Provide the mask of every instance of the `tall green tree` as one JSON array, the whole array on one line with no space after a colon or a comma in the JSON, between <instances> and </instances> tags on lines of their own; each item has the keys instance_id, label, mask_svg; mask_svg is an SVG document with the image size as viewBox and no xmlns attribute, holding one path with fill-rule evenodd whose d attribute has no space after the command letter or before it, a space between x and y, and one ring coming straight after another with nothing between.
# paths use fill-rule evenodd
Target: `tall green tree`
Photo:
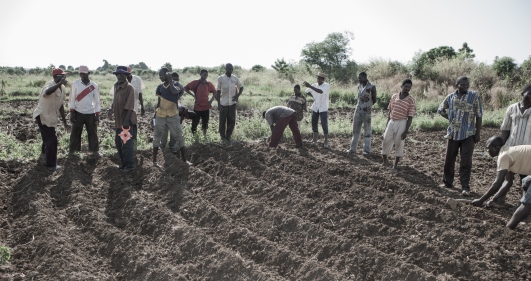
<instances>
[{"instance_id":1,"label":"tall green tree","mask_svg":"<svg viewBox=\"0 0 531 281\"><path fill-rule=\"evenodd\" d=\"M496 72L497 76L503 79L508 78L510 78L513 74L517 67L517 64L515 63L513 58L504 56L506 57L504 57L500 58L496 57L492 67Z\"/></svg>"},{"instance_id":2,"label":"tall green tree","mask_svg":"<svg viewBox=\"0 0 531 281\"><path fill-rule=\"evenodd\" d=\"M463 58L466 59L471 59L475 58L475 54L473 54L473 49L469 48L469 47L467 43L468 42L464 42L461 48L459 49L458 50L458 55Z\"/></svg>"},{"instance_id":3,"label":"tall green tree","mask_svg":"<svg viewBox=\"0 0 531 281\"><path fill-rule=\"evenodd\" d=\"M335 32L327 35L327 37L321 42L313 42L306 44L301 52L302 60L309 66L316 68L329 76L333 80L344 83L355 77L357 66L354 61L349 59L351 52L350 42L354 37L351 32Z\"/></svg>"}]
</instances>

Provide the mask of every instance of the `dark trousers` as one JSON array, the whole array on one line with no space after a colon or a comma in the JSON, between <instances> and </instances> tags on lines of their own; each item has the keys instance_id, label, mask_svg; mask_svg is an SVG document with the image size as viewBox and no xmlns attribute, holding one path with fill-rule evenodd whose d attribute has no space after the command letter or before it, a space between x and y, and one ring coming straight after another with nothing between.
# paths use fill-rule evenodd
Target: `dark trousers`
<instances>
[{"instance_id":1,"label":"dark trousers","mask_svg":"<svg viewBox=\"0 0 531 281\"><path fill-rule=\"evenodd\" d=\"M235 127L236 119L236 104L234 104L230 106L221 106L220 109L219 132L222 140L225 139L230 140L232 134Z\"/></svg>"},{"instance_id":2,"label":"dark trousers","mask_svg":"<svg viewBox=\"0 0 531 281\"><path fill-rule=\"evenodd\" d=\"M210 110L206 110L204 111L195 111L195 115L196 114L192 121L192 127L191 129L194 134L196 133L198 124L199 124L200 118L201 120L202 129L205 130L208 128L208 124L210 115ZM234 119L235 121L235 116Z\"/></svg>"},{"instance_id":3,"label":"dark trousers","mask_svg":"<svg viewBox=\"0 0 531 281\"><path fill-rule=\"evenodd\" d=\"M37 116L36 119L41 135L43 143L42 144L41 152L45 153L46 159L46 167L55 167L57 164L57 153L58 139L56 133L56 127L49 127L41 123L40 116Z\"/></svg>"},{"instance_id":4,"label":"dark trousers","mask_svg":"<svg viewBox=\"0 0 531 281\"><path fill-rule=\"evenodd\" d=\"M470 191L470 182L472 163L472 158L474 147L474 136L471 136L465 139L457 141L448 138L447 147L444 168L443 183L448 186L453 186L454 175L455 171L455 163L457 155L460 151L460 161L459 176L461 185L463 190Z\"/></svg>"},{"instance_id":5,"label":"dark trousers","mask_svg":"<svg viewBox=\"0 0 531 281\"><path fill-rule=\"evenodd\" d=\"M118 134L122 132L122 128L117 128L115 135L115 143L123 168L135 168L134 145L134 138L130 139L124 144L121 138ZM137 125L130 126L130 131L131 135L136 136Z\"/></svg>"},{"instance_id":6,"label":"dark trousers","mask_svg":"<svg viewBox=\"0 0 531 281\"><path fill-rule=\"evenodd\" d=\"M271 138L269 143L269 147L276 147L279 143L286 127L289 125L290 129L292 132L295 143L299 146L302 145L302 140L299 129L297 121L296 113L294 113L287 117L280 118L277 120L272 132Z\"/></svg>"},{"instance_id":7,"label":"dark trousers","mask_svg":"<svg viewBox=\"0 0 531 281\"><path fill-rule=\"evenodd\" d=\"M312 131L314 132L318 132L318 124L319 116L321 119L321 125L323 130L323 134L328 135L328 117L327 112L318 112L312 111Z\"/></svg>"},{"instance_id":8,"label":"dark trousers","mask_svg":"<svg viewBox=\"0 0 531 281\"><path fill-rule=\"evenodd\" d=\"M89 150L95 152L99 150L99 146L97 133L97 129L96 118L94 113L90 114L83 114L75 111L70 114L75 114L75 121L72 125L70 137L69 152L77 151L81 151L81 142L83 127L85 126L88 136L88 140Z\"/></svg>"}]
</instances>

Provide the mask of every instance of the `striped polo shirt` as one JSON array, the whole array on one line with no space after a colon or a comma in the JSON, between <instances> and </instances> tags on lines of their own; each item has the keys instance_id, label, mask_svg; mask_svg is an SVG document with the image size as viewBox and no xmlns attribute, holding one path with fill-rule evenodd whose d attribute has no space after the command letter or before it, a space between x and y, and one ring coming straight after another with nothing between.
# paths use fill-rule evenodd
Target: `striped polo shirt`
<instances>
[{"instance_id":1,"label":"striped polo shirt","mask_svg":"<svg viewBox=\"0 0 531 281\"><path fill-rule=\"evenodd\" d=\"M526 110L522 113L520 109L521 102L510 105L507 110L502 124L500 130L505 131L509 130L510 134L505 146L510 147L520 145L531 145L531 124L530 120L531 112L531 108Z\"/></svg>"},{"instance_id":2,"label":"striped polo shirt","mask_svg":"<svg viewBox=\"0 0 531 281\"><path fill-rule=\"evenodd\" d=\"M390 118L393 120L401 120L406 119L411 116L412 117L414 116L416 108L414 99L409 95L404 98L405 99L400 99L400 93L395 93L391 98L388 108L390 111Z\"/></svg>"}]
</instances>

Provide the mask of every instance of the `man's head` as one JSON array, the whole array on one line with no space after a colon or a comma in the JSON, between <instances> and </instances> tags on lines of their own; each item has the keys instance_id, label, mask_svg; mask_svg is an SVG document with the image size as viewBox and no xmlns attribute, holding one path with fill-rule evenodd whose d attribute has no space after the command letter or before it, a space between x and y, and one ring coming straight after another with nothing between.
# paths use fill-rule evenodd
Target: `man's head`
<instances>
[{"instance_id":1,"label":"man's head","mask_svg":"<svg viewBox=\"0 0 531 281\"><path fill-rule=\"evenodd\" d=\"M459 92L464 93L468 91L469 87L469 81L468 77L464 76L463 76L456 78L456 86Z\"/></svg>"},{"instance_id":2,"label":"man's head","mask_svg":"<svg viewBox=\"0 0 531 281\"><path fill-rule=\"evenodd\" d=\"M522 101L524 108L530 108L531 106L531 83L524 86L521 94L522 96Z\"/></svg>"},{"instance_id":3,"label":"man's head","mask_svg":"<svg viewBox=\"0 0 531 281\"><path fill-rule=\"evenodd\" d=\"M318 85L322 85L324 82L326 78L326 75L324 73L320 72L317 75L317 79Z\"/></svg>"},{"instance_id":4,"label":"man's head","mask_svg":"<svg viewBox=\"0 0 531 281\"><path fill-rule=\"evenodd\" d=\"M112 73L115 74L117 79L119 83L122 83L126 81L126 77L131 73L126 70L129 69L125 66L117 66L116 70Z\"/></svg>"},{"instance_id":5,"label":"man's head","mask_svg":"<svg viewBox=\"0 0 531 281\"><path fill-rule=\"evenodd\" d=\"M360 72L358 76L358 81L359 83L364 85L368 82L367 75L365 72Z\"/></svg>"},{"instance_id":6,"label":"man's head","mask_svg":"<svg viewBox=\"0 0 531 281\"><path fill-rule=\"evenodd\" d=\"M167 79L166 75L169 71L170 72L168 68L164 67L159 70L159 79L163 82L169 82L171 81L166 81Z\"/></svg>"},{"instance_id":7,"label":"man's head","mask_svg":"<svg viewBox=\"0 0 531 281\"><path fill-rule=\"evenodd\" d=\"M172 76L172 80L177 81L179 81L180 77L179 79L179 74L176 72L174 72L170 75Z\"/></svg>"},{"instance_id":8,"label":"man's head","mask_svg":"<svg viewBox=\"0 0 531 281\"><path fill-rule=\"evenodd\" d=\"M300 95L301 94L300 89L300 85L296 84L294 87L294 92L296 95Z\"/></svg>"},{"instance_id":9,"label":"man's head","mask_svg":"<svg viewBox=\"0 0 531 281\"><path fill-rule=\"evenodd\" d=\"M412 80L408 79L404 79L402 82L401 88L403 93L409 93L412 87Z\"/></svg>"},{"instance_id":10,"label":"man's head","mask_svg":"<svg viewBox=\"0 0 531 281\"><path fill-rule=\"evenodd\" d=\"M200 77L202 78L199 78L203 81L207 81L206 80L208 77L208 71L205 69L201 69L200 73Z\"/></svg>"},{"instance_id":11,"label":"man's head","mask_svg":"<svg viewBox=\"0 0 531 281\"><path fill-rule=\"evenodd\" d=\"M52 70L52 75L55 82L57 83L67 75L66 71L65 73L61 68L56 68Z\"/></svg>"},{"instance_id":12,"label":"man's head","mask_svg":"<svg viewBox=\"0 0 531 281\"><path fill-rule=\"evenodd\" d=\"M233 65L231 63L227 63L225 66L225 72L226 70L225 74L230 77L233 71Z\"/></svg>"},{"instance_id":13,"label":"man's head","mask_svg":"<svg viewBox=\"0 0 531 281\"><path fill-rule=\"evenodd\" d=\"M81 66L80 66L78 71L81 79L83 82L87 82L89 80L89 76L90 72L88 67L83 65Z\"/></svg>"},{"instance_id":14,"label":"man's head","mask_svg":"<svg viewBox=\"0 0 531 281\"><path fill-rule=\"evenodd\" d=\"M501 148L504 144L503 140L501 137L497 136L491 136L486 142L486 147L490 156L493 157L498 156Z\"/></svg>"}]
</instances>

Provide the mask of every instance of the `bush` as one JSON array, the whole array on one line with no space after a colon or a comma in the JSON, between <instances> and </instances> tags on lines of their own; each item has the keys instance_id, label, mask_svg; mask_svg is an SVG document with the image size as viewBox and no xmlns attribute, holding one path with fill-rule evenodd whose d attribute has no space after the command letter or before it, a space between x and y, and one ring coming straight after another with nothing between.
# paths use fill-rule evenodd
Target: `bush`
<instances>
[{"instance_id":1,"label":"bush","mask_svg":"<svg viewBox=\"0 0 531 281\"><path fill-rule=\"evenodd\" d=\"M252 65L251 71L256 72L261 72L265 70L266 68L264 66L258 65L254 65L253 67Z\"/></svg>"},{"instance_id":2,"label":"bush","mask_svg":"<svg viewBox=\"0 0 531 281\"><path fill-rule=\"evenodd\" d=\"M497 76L503 79L510 78L514 72L517 66L513 58L507 57L504 57L500 58L496 58L492 66L492 67L496 72Z\"/></svg>"}]
</instances>

